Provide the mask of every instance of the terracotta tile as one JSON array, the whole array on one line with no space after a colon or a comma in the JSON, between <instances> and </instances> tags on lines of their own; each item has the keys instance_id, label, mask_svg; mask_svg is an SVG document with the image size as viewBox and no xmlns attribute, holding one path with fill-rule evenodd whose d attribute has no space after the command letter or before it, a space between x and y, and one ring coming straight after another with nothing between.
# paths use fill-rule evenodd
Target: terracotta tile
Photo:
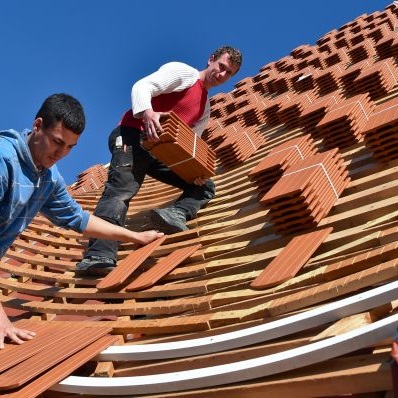
<instances>
[{"instance_id":1,"label":"terracotta tile","mask_svg":"<svg viewBox=\"0 0 398 398\"><path fill-rule=\"evenodd\" d=\"M250 285L251 288L258 289L264 289L278 284L292 277L298 273L300 269L304 266L311 256L330 234L333 228L326 228L323 229L294 237L285 247L283 250L264 270Z\"/></svg>"},{"instance_id":2,"label":"terracotta tile","mask_svg":"<svg viewBox=\"0 0 398 398\"><path fill-rule=\"evenodd\" d=\"M167 236L164 236L134 251L124 259L105 277L101 281L97 283L97 289L102 290L114 289L122 285L131 274L142 264L144 260L148 258L152 253L155 250L166 240Z\"/></svg>"},{"instance_id":3,"label":"terracotta tile","mask_svg":"<svg viewBox=\"0 0 398 398\"><path fill-rule=\"evenodd\" d=\"M175 268L183 261L190 256L201 247L201 244L197 244L199 245L190 246L183 248L178 249L169 254L168 256L162 259L155 265L151 267L151 269L143 273L136 279L125 287L126 291L134 291L144 289L149 287L153 285L163 277Z\"/></svg>"}]
</instances>

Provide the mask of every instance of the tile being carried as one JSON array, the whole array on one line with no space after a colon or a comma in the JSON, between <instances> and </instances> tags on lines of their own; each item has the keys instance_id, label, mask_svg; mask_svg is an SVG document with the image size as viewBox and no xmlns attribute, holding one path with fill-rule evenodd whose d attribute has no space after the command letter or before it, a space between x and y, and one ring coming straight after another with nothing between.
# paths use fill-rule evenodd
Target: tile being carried
<instances>
[{"instance_id":1,"label":"tile being carried","mask_svg":"<svg viewBox=\"0 0 398 398\"><path fill-rule=\"evenodd\" d=\"M183 179L191 184L198 176L205 179L215 176L215 164L216 158L214 153L204 140L194 133L194 131L182 120L172 112L160 122L164 131L160 136L160 140L156 142L152 142L147 140L142 140L142 146L151 152L155 157L166 165Z\"/></svg>"}]
</instances>

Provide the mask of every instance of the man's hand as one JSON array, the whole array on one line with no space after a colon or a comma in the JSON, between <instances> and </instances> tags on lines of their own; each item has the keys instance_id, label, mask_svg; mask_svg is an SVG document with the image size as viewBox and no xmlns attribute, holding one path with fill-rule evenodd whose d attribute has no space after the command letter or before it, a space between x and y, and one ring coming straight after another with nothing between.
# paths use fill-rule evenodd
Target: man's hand
<instances>
[{"instance_id":1,"label":"man's hand","mask_svg":"<svg viewBox=\"0 0 398 398\"><path fill-rule=\"evenodd\" d=\"M197 177L193 182L196 186L197 185L201 186L205 184L206 181L207 180L201 177Z\"/></svg>"},{"instance_id":2,"label":"man's hand","mask_svg":"<svg viewBox=\"0 0 398 398\"><path fill-rule=\"evenodd\" d=\"M157 231L153 230L149 230L147 231L141 232L137 232L137 240L140 244L145 245L152 242L153 241L164 236L164 233L162 232Z\"/></svg>"},{"instance_id":3,"label":"man's hand","mask_svg":"<svg viewBox=\"0 0 398 398\"><path fill-rule=\"evenodd\" d=\"M162 117L170 114L166 112L156 112L151 109L149 109L142 112L142 117L145 128L146 135L149 141L158 141L159 139L158 133L162 133L163 131L160 121Z\"/></svg>"},{"instance_id":4,"label":"man's hand","mask_svg":"<svg viewBox=\"0 0 398 398\"><path fill-rule=\"evenodd\" d=\"M5 338L9 338L13 342L18 344L22 344L25 340L30 340L36 335L35 332L23 329L20 329L14 326L13 325L8 318L0 304L0 349L4 349L4 342Z\"/></svg>"}]
</instances>

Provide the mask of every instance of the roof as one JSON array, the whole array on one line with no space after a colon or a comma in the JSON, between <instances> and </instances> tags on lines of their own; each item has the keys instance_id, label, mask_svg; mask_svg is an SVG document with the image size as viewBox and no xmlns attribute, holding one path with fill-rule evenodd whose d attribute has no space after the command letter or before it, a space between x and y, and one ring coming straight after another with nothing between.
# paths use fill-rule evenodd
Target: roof
<instances>
[{"instance_id":1,"label":"roof","mask_svg":"<svg viewBox=\"0 0 398 398\"><path fill-rule=\"evenodd\" d=\"M19 325L37 330L38 336L21 347L8 345L0 354L0 387L18 396L129 396L138 394L155 397L249 397L313 396L353 396L394 390L389 361L392 340L398 323L397 304L398 177L397 46L395 39L398 9L394 3L379 12L362 16L321 37L314 46L300 46L282 59L261 67L259 74L239 81L232 92L212 97L212 117L202 138L208 145L215 170L216 196L188 225L189 229L140 248L133 244L121 244L117 273L99 280L74 276L75 263L81 259L86 242L79 234L56 227L39 215L14 243L0 263L1 300L10 315L19 318ZM148 210L166 206L178 196L179 191L147 177L138 195L131 201L126 227L138 230L148 229ZM103 189L107 165L96 165L82 173L69 190L85 209L93 211Z\"/></svg>"}]
</instances>

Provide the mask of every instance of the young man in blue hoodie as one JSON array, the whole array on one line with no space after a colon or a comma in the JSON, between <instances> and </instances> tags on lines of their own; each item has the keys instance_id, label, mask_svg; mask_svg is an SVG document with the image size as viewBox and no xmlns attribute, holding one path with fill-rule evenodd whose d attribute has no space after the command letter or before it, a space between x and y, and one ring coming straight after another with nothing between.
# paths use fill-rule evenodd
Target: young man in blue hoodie
<instances>
[{"instance_id":1,"label":"young man in blue hoodie","mask_svg":"<svg viewBox=\"0 0 398 398\"><path fill-rule=\"evenodd\" d=\"M135 232L119 226L114 225L83 210L69 194L66 185L55 164L59 160L66 156L76 144L85 126L85 118L82 106L76 99L66 94L54 94L46 99L37 114L31 130L25 130L21 133L14 130L0 131L0 258L4 255L15 239L28 225L39 211L56 225L79 232L88 237L146 244L164 235L156 231ZM19 344L34 337L34 332L13 326L0 303L0 349L4 347L4 341L6 337Z\"/></svg>"}]
</instances>

